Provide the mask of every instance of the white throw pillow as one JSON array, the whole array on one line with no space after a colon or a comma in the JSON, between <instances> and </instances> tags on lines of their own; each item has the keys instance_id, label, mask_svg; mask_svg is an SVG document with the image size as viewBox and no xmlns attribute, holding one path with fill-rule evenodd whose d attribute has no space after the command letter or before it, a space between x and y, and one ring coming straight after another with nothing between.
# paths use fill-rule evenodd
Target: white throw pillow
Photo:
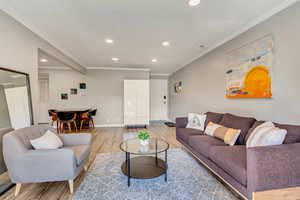
<instances>
[{"instance_id":1,"label":"white throw pillow","mask_svg":"<svg viewBox=\"0 0 300 200\"><path fill-rule=\"evenodd\" d=\"M287 133L288 132L284 129L277 128L272 122L266 122L262 124L254 129L251 134L246 143L247 148L250 147L265 146L278 145L282 144L284 140Z\"/></svg>"},{"instance_id":2,"label":"white throw pillow","mask_svg":"<svg viewBox=\"0 0 300 200\"><path fill-rule=\"evenodd\" d=\"M63 146L63 143L59 137L54 133L49 130L44 134L44 135L36 139L32 140L30 140L31 145L35 148L33 149L57 149Z\"/></svg>"},{"instance_id":3,"label":"white throw pillow","mask_svg":"<svg viewBox=\"0 0 300 200\"><path fill-rule=\"evenodd\" d=\"M186 127L187 128L197 129L199 130L204 131L205 122L206 118L206 115L204 114L189 113L188 116L188 123Z\"/></svg>"}]
</instances>

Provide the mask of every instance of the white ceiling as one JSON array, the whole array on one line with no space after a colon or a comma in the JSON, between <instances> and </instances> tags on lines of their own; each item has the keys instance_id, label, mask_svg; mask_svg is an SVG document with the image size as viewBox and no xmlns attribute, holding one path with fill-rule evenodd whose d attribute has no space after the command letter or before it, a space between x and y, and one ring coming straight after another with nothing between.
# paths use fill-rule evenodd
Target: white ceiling
<instances>
[{"instance_id":1,"label":"white ceiling","mask_svg":"<svg viewBox=\"0 0 300 200\"><path fill-rule=\"evenodd\" d=\"M171 73L187 64L204 53L250 26L259 20L268 17L268 13L273 14L292 2L297 2L294 0L202 0L198 7L188 7L188 0L68 0L0 0L0 8L1 8L58 48L67 53L80 62L84 67L117 67L150 68L152 73ZM104 41L107 37L114 40L114 45L107 46ZM160 44L164 41L169 41L172 45L166 49ZM116 63L110 59L117 56L120 60ZM152 58L157 58L158 62L154 64L150 63ZM206 48L199 48L199 44L204 44Z\"/></svg>"},{"instance_id":2,"label":"white ceiling","mask_svg":"<svg viewBox=\"0 0 300 200\"><path fill-rule=\"evenodd\" d=\"M38 66L41 67L60 67L65 66L64 63L52 56L40 50L38 50ZM45 59L48 61L46 62L41 62L41 59Z\"/></svg>"}]
</instances>

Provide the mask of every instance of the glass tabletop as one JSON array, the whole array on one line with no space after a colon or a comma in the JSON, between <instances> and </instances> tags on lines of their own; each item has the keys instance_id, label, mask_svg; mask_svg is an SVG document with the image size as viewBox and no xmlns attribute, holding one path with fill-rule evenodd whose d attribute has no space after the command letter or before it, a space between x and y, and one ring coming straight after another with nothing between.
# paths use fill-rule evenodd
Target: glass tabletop
<instances>
[{"instance_id":1,"label":"glass tabletop","mask_svg":"<svg viewBox=\"0 0 300 200\"><path fill-rule=\"evenodd\" d=\"M123 141L120 145L120 149L125 152L139 155L150 154L154 154L163 152L169 149L169 144L165 141L161 139L149 139L149 144L145 145L142 145L139 139L128 139L130 140Z\"/></svg>"}]
</instances>

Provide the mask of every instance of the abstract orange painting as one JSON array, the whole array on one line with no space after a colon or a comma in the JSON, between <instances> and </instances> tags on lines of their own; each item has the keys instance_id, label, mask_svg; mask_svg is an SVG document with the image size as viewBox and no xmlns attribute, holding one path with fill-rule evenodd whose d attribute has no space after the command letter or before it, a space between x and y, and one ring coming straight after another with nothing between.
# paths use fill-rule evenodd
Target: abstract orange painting
<instances>
[{"instance_id":1,"label":"abstract orange painting","mask_svg":"<svg viewBox=\"0 0 300 200\"><path fill-rule=\"evenodd\" d=\"M258 40L250 44L231 52L230 57L230 66L226 73L227 82L226 91L226 98L272 98L272 72L271 74L273 41L271 36Z\"/></svg>"}]
</instances>

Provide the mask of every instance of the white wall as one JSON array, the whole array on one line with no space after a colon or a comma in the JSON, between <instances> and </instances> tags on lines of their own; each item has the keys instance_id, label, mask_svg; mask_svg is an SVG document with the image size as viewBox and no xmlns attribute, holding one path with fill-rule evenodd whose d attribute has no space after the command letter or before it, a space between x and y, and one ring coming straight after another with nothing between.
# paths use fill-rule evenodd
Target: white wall
<instances>
[{"instance_id":1,"label":"white wall","mask_svg":"<svg viewBox=\"0 0 300 200\"><path fill-rule=\"evenodd\" d=\"M300 17L300 2L279 13L269 19L229 42L211 52L205 56L188 65L170 76L170 84L180 80L183 82L183 90L181 94L174 95L172 88L170 91L170 111L169 115L173 120L179 116L184 116L189 112L203 112L208 111L227 112L249 116L254 116L259 119L272 120L285 123L300 123L300 94L299 92L300 80L299 76L300 72L300 25L299 21ZM226 56L226 52L239 47L244 44L251 42L270 33L274 34L275 41L275 62L273 66L273 99L229 99L225 98L225 86Z\"/></svg>"},{"instance_id":2,"label":"white wall","mask_svg":"<svg viewBox=\"0 0 300 200\"><path fill-rule=\"evenodd\" d=\"M95 125L118 125L123 124L123 79L149 79L149 72L145 71L126 71L104 70L88 70L86 75L81 74L68 70L39 70L39 72L44 74L49 73L49 109L74 108L86 108L93 107L99 109L95 121ZM70 95L70 88L77 88L79 93L79 82L87 82L87 96L75 95ZM69 93L69 100L61 100L61 93Z\"/></svg>"},{"instance_id":3,"label":"white wall","mask_svg":"<svg viewBox=\"0 0 300 200\"><path fill-rule=\"evenodd\" d=\"M0 67L3 67L27 73L30 75L30 80L31 84L33 105L35 121L37 117L38 87L38 47L66 63L76 69L82 72L85 72L85 68L81 67L80 65L70 58L66 56L61 52L57 49L45 41L22 25L16 21L4 12L0 10L0 63Z\"/></svg>"}]
</instances>

